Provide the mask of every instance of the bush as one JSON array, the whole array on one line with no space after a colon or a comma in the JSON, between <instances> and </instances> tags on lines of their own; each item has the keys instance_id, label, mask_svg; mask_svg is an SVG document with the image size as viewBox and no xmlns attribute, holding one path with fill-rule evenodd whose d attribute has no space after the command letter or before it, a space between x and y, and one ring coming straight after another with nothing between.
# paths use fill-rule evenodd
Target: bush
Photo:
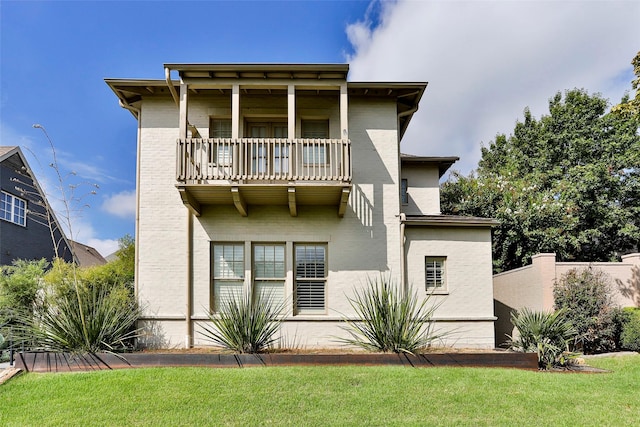
<instances>
[{"instance_id":1,"label":"bush","mask_svg":"<svg viewBox=\"0 0 640 427\"><path fill-rule=\"evenodd\" d=\"M619 332L619 324L616 320L617 310L612 301L610 290L610 278L602 271L590 267L585 269L573 269L567 272L554 286L553 292L556 309L565 309L567 317L575 327L577 335L573 345L575 349L581 350L586 354L598 353L616 350Z\"/></svg>"},{"instance_id":2,"label":"bush","mask_svg":"<svg viewBox=\"0 0 640 427\"><path fill-rule=\"evenodd\" d=\"M341 339L344 343L358 346L373 351L404 353L412 354L418 350L427 347L435 340L441 338L443 334L438 335L434 332L432 317L438 305L429 304L428 296L418 305L416 294L401 294L400 286L388 277L382 276L378 279L368 279L368 287L362 292L355 290L355 298L349 298L350 304L360 319L356 321L345 319L347 325L344 329L350 334L351 338Z\"/></svg>"},{"instance_id":3,"label":"bush","mask_svg":"<svg viewBox=\"0 0 640 427\"><path fill-rule=\"evenodd\" d=\"M139 317L140 311L136 302L123 302L117 293L110 293L97 287L88 287L77 284L77 292L60 294L53 298L44 299L37 304L33 317L25 320L22 330L26 338L31 339L37 348L47 351L80 354L90 354L104 351L109 352L130 350L133 344L133 340L137 335L135 323Z\"/></svg>"},{"instance_id":4,"label":"bush","mask_svg":"<svg viewBox=\"0 0 640 427\"><path fill-rule=\"evenodd\" d=\"M274 302L270 295L265 296L257 295L254 299L250 293L246 292L240 297L232 293L228 301L222 301L220 313L209 313L209 318L214 327L203 325L203 331L199 333L206 339L221 347L240 353L259 353L271 348L277 339L275 336L281 326L284 303Z\"/></svg>"},{"instance_id":5,"label":"bush","mask_svg":"<svg viewBox=\"0 0 640 427\"><path fill-rule=\"evenodd\" d=\"M540 369L546 369L556 366L567 366L572 356L569 352L569 345L577 334L567 316L567 311L563 309L555 312L539 312L524 308L511 314L511 320L518 332L518 338L509 337L512 350L524 352L535 352L538 356L538 364Z\"/></svg>"},{"instance_id":6,"label":"bush","mask_svg":"<svg viewBox=\"0 0 640 427\"><path fill-rule=\"evenodd\" d=\"M640 308L634 308L630 307L624 309L625 317L625 321L622 327L621 341L621 345L623 349L640 352Z\"/></svg>"}]
</instances>

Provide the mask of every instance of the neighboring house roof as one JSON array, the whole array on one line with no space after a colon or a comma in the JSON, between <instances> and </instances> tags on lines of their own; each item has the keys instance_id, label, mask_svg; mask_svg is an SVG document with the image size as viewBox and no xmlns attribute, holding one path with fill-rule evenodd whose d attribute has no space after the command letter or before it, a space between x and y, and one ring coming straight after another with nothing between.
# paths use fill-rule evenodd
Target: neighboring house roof
<instances>
[{"instance_id":1,"label":"neighboring house roof","mask_svg":"<svg viewBox=\"0 0 640 427\"><path fill-rule=\"evenodd\" d=\"M107 262L103 256L94 248L75 241L70 241L76 260L77 264L81 267L87 267L106 264Z\"/></svg>"},{"instance_id":2,"label":"neighboring house roof","mask_svg":"<svg viewBox=\"0 0 640 427\"><path fill-rule=\"evenodd\" d=\"M459 160L459 157L452 156L446 157L422 156L418 156L406 154L401 153L401 160L402 164L413 165L431 165L435 164L439 166L439 177L442 177L446 172L455 162Z\"/></svg>"}]
</instances>

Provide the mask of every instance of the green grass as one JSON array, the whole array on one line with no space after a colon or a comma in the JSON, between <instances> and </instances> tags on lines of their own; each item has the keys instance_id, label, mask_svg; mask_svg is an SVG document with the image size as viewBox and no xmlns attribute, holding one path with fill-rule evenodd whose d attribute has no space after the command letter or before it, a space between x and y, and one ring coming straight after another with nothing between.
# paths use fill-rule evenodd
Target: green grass
<instances>
[{"instance_id":1,"label":"green grass","mask_svg":"<svg viewBox=\"0 0 640 427\"><path fill-rule=\"evenodd\" d=\"M637 425L640 412L640 355L590 360L590 365L612 370L607 374L556 373L486 368L328 367L286 367L231 369L183 368L164 368L59 374L26 374L0 386L0 426L85 425L158 425L444 425L458 426L533 425L575 426Z\"/></svg>"}]
</instances>

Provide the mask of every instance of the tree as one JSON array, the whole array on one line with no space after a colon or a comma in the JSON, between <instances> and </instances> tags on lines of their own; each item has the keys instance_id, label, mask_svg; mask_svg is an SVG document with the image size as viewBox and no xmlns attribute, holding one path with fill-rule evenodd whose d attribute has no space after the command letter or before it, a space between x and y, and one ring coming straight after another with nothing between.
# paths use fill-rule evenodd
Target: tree
<instances>
[{"instance_id":1,"label":"tree","mask_svg":"<svg viewBox=\"0 0 640 427\"><path fill-rule=\"evenodd\" d=\"M625 115L635 115L636 117L640 116L640 50L631 62L634 68L634 73L636 77L631 83L633 88L636 92L634 99L625 98L621 103L613 107L612 111L618 114Z\"/></svg>"},{"instance_id":2,"label":"tree","mask_svg":"<svg viewBox=\"0 0 640 427\"><path fill-rule=\"evenodd\" d=\"M523 122L518 122L510 137L499 134L489 147L483 147L478 169L467 177L455 173L441 188L443 213L492 217L501 222L493 231L494 272L499 272L529 264L532 255L541 252L555 252L559 260L606 261L618 258L619 254L640 248L640 138L638 131L640 120L638 116L607 113L607 100L597 94L589 95L585 90L573 89L563 95L558 92L549 102L549 113L538 120L525 108Z\"/></svg>"}]
</instances>

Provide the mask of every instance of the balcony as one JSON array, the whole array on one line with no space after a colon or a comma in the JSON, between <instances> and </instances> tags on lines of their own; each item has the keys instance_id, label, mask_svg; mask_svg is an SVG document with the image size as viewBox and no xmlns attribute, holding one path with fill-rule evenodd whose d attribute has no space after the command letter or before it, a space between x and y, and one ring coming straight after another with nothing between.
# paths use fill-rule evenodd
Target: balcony
<instances>
[{"instance_id":1,"label":"balcony","mask_svg":"<svg viewBox=\"0 0 640 427\"><path fill-rule=\"evenodd\" d=\"M349 140L319 139L244 138L236 139L220 138L208 139L190 138L177 141L177 187L184 203L195 215L200 216L202 205L234 205L242 216L247 216L249 205L288 205L291 216L297 216L297 207L301 205L328 205L338 207L338 216L343 217L351 189L351 149Z\"/></svg>"}]
</instances>

